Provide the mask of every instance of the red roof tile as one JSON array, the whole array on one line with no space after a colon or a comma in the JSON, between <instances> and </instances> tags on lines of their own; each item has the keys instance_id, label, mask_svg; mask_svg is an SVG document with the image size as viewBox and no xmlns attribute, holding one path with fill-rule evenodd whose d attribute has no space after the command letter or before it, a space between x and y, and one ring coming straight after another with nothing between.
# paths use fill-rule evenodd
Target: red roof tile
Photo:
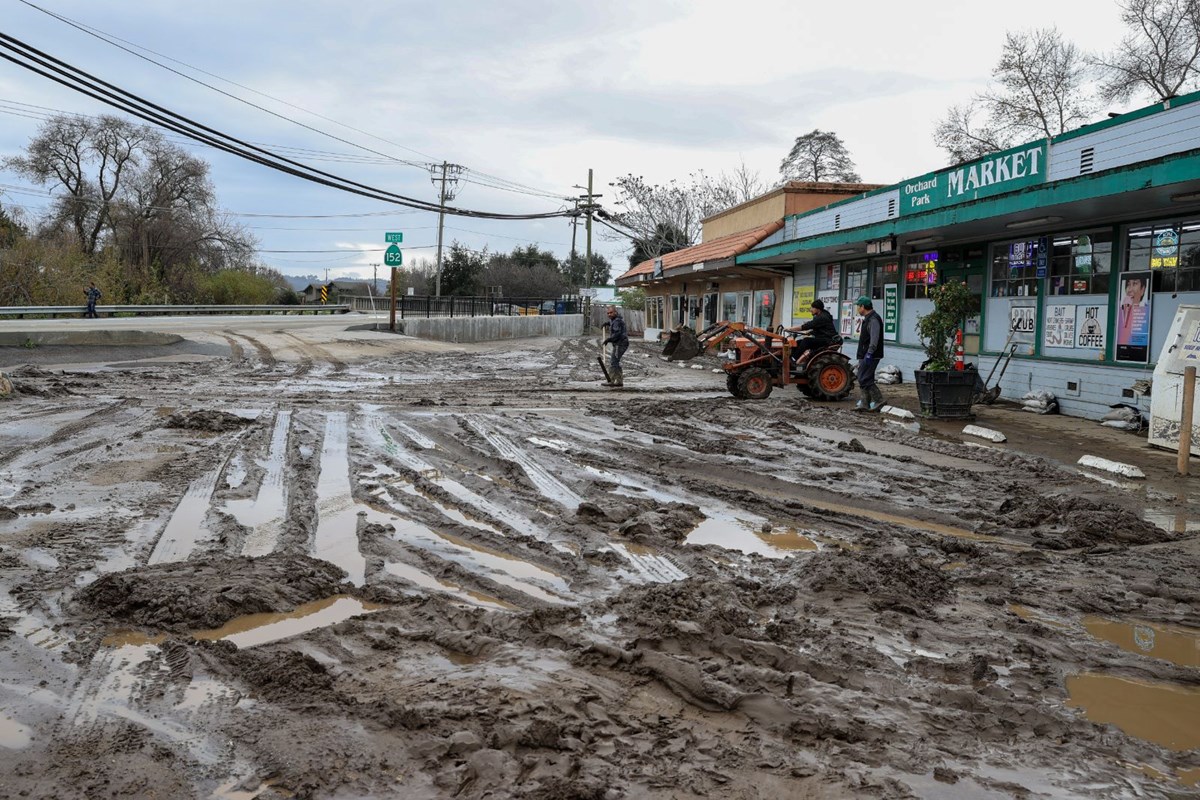
<instances>
[{"instance_id":1,"label":"red roof tile","mask_svg":"<svg viewBox=\"0 0 1200 800\"><path fill-rule=\"evenodd\" d=\"M784 223L781 219L746 231L725 236L687 248L662 255L662 265L664 270L700 263L710 260L726 259L746 252L783 227ZM654 259L647 259L616 278L616 282L638 275L652 273L654 268Z\"/></svg>"}]
</instances>

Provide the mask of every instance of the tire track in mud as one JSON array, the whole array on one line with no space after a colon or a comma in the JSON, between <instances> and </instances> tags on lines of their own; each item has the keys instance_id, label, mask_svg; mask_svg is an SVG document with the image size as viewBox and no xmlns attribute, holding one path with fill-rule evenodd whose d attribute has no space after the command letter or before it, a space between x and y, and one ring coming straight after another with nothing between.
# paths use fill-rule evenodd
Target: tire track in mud
<instances>
[{"instance_id":1,"label":"tire track in mud","mask_svg":"<svg viewBox=\"0 0 1200 800\"><path fill-rule=\"evenodd\" d=\"M226 329L225 334L246 341L254 350L263 367L267 369L273 369L276 365L277 361L272 352L265 344L247 334Z\"/></svg>"},{"instance_id":2,"label":"tire track in mud","mask_svg":"<svg viewBox=\"0 0 1200 800\"><path fill-rule=\"evenodd\" d=\"M290 332L278 332L282 335L295 342L299 351L309 357L310 369L313 362L318 360L332 366L332 373L339 374L347 371L347 364L334 356L331 351L313 343L309 342Z\"/></svg>"},{"instance_id":3,"label":"tire track in mud","mask_svg":"<svg viewBox=\"0 0 1200 800\"><path fill-rule=\"evenodd\" d=\"M21 457L21 468L26 469L42 468L53 463L111 443L112 439L106 436L91 439L82 444L61 450L54 447L73 437L82 437L92 429L103 430L106 426L114 424L125 427L146 416L150 410L143 409L137 401L123 400L111 404L92 413L77 421L66 424L47 437L0 454L0 467ZM137 412L130 420L119 421L119 417L132 411ZM35 455L45 453L43 460L36 460Z\"/></svg>"},{"instance_id":4,"label":"tire track in mud","mask_svg":"<svg viewBox=\"0 0 1200 800\"><path fill-rule=\"evenodd\" d=\"M227 332L221 334L222 338L226 341L230 348L230 358L234 365L240 365L246 358L244 348Z\"/></svg>"}]
</instances>

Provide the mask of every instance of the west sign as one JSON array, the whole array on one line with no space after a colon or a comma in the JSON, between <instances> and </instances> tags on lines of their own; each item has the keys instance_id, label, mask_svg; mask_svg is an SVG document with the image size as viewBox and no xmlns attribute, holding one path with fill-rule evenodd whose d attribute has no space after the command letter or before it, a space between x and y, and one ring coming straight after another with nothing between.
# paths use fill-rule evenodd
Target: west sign
<instances>
[{"instance_id":1,"label":"west sign","mask_svg":"<svg viewBox=\"0 0 1200 800\"><path fill-rule=\"evenodd\" d=\"M1027 144L991 155L985 158L933 173L900 184L900 215L911 215L1005 193L1044 182L1047 156L1046 142Z\"/></svg>"}]
</instances>

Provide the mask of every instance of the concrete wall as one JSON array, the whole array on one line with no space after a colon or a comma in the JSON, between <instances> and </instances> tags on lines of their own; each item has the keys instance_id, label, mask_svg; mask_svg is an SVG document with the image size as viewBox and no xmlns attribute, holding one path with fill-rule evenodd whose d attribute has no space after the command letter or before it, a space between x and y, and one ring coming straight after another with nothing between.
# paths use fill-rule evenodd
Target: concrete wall
<instances>
[{"instance_id":1,"label":"concrete wall","mask_svg":"<svg viewBox=\"0 0 1200 800\"><path fill-rule=\"evenodd\" d=\"M36 330L25 332L0 332L0 347L45 346L155 346L170 345L183 341L183 336L164 332L118 329L86 329L82 330L56 331L52 330Z\"/></svg>"},{"instance_id":2,"label":"concrete wall","mask_svg":"<svg viewBox=\"0 0 1200 800\"><path fill-rule=\"evenodd\" d=\"M1001 382L1001 400L1018 401L1028 391L1047 390L1055 394L1063 414L1097 420L1110 410L1111 404L1123 402L1141 407L1145 414L1149 409L1149 398L1140 401L1123 395L1123 390L1130 388L1135 381L1152 378L1154 370L1150 367L1139 369L1028 359L1017 356L1010 362ZM915 371L925 359L924 351L918 348L906 347L887 343L881 365L896 365L901 369L904 382L913 383ZM968 357L968 362L975 364L985 379L997 361L995 356L986 355L982 357ZM848 343L842 351L854 359L857 342ZM1074 389L1068 388L1069 383L1076 384ZM888 387L881 386L886 396ZM995 385L995 375L989 385Z\"/></svg>"},{"instance_id":3,"label":"concrete wall","mask_svg":"<svg viewBox=\"0 0 1200 800\"><path fill-rule=\"evenodd\" d=\"M396 321L403 324L403 332L407 335L443 341L464 343L546 336L580 336L583 329L583 317L579 314L562 315L432 318L410 318Z\"/></svg>"}]
</instances>

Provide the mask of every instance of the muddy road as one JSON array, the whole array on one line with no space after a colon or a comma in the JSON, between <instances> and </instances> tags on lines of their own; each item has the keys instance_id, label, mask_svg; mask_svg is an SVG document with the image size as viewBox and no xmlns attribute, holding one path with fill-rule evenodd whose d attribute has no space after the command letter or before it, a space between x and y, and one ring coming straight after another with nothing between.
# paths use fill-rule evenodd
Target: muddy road
<instances>
[{"instance_id":1,"label":"muddy road","mask_svg":"<svg viewBox=\"0 0 1200 800\"><path fill-rule=\"evenodd\" d=\"M1081 475L1017 411L989 410L988 424L1003 429L1006 416L1040 446L980 447L937 427L918 431L780 390L761 404L730 399L718 374L661 362L639 343L628 353L625 392L601 389L592 340L539 340L465 348L361 332L318 336L230 327L172 357L170 348L97 355L41 348L25 367L19 353L2 353L18 392L0 410L0 797L426 798L1123 798L1200 796L1200 526L1195 485L1163 478L1139 486Z\"/></svg>"}]
</instances>

